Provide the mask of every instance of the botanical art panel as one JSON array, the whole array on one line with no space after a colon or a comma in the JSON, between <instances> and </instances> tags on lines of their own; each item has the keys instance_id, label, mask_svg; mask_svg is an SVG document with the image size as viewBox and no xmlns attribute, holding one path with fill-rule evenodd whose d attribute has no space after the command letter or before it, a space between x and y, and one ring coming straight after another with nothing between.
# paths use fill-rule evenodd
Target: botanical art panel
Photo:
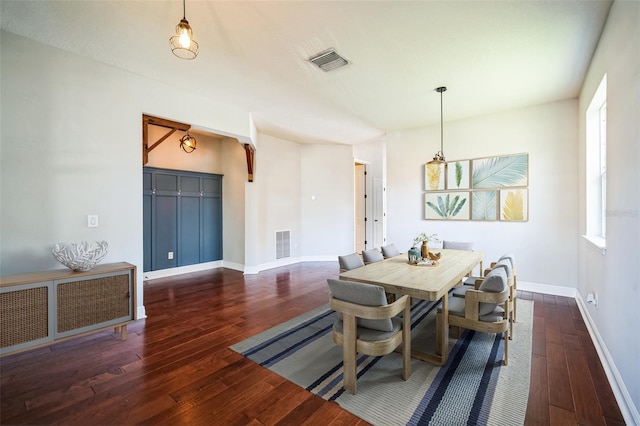
<instances>
[{"instance_id":1,"label":"botanical art panel","mask_svg":"<svg viewBox=\"0 0 640 426\"><path fill-rule=\"evenodd\" d=\"M447 171L447 178L446 185L448 190L469 189L470 185L470 160L461 160L448 163L446 167Z\"/></svg>"},{"instance_id":2,"label":"botanical art panel","mask_svg":"<svg viewBox=\"0 0 640 426\"><path fill-rule=\"evenodd\" d=\"M500 220L505 221L528 221L528 189L520 188L514 188L510 189L506 189L500 190Z\"/></svg>"},{"instance_id":3,"label":"botanical art panel","mask_svg":"<svg viewBox=\"0 0 640 426\"><path fill-rule=\"evenodd\" d=\"M485 221L493 221L498 220L498 191L474 191L472 194L471 206L472 210L471 216L472 220Z\"/></svg>"},{"instance_id":4,"label":"botanical art panel","mask_svg":"<svg viewBox=\"0 0 640 426\"><path fill-rule=\"evenodd\" d=\"M496 188L526 186L528 185L528 154L518 154L514 155L492 157L472 160L472 189L487 188Z\"/></svg>"},{"instance_id":5,"label":"botanical art panel","mask_svg":"<svg viewBox=\"0 0 640 426\"><path fill-rule=\"evenodd\" d=\"M425 193L425 219L456 220L470 220L470 204L469 199L470 193L467 191L462 191L458 192L449 192Z\"/></svg>"},{"instance_id":6,"label":"botanical art panel","mask_svg":"<svg viewBox=\"0 0 640 426\"><path fill-rule=\"evenodd\" d=\"M426 163L425 166L425 190L428 191L443 190L445 187L445 164L430 164Z\"/></svg>"}]
</instances>

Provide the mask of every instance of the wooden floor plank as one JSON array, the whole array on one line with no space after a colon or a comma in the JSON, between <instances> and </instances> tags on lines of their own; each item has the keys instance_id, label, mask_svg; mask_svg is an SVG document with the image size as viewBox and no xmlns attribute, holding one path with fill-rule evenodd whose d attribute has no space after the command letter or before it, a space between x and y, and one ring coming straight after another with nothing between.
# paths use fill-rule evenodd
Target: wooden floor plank
<instances>
[{"instance_id":1,"label":"wooden floor plank","mask_svg":"<svg viewBox=\"0 0 640 426\"><path fill-rule=\"evenodd\" d=\"M231 345L326 303L329 295L326 279L338 276L338 262L308 262L269 270L253 276L222 268L154 280L143 284L146 319L129 324L127 341L121 341L112 330L83 336L53 345L3 357L0 361L0 424L97 424L114 425L145 424L154 425L203 424L282 425L307 424L362 426L368 424L332 402L325 401L229 349ZM525 423L529 425L570 424L580 418L587 424L592 421L618 426L624 422L575 300L519 290L519 299L534 301L531 383Z\"/></svg>"}]
</instances>

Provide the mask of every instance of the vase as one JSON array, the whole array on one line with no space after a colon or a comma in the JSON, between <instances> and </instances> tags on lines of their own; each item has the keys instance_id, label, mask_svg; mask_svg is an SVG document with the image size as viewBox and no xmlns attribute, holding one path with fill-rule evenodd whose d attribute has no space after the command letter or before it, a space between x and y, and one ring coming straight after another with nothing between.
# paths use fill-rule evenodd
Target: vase
<instances>
[{"instance_id":1,"label":"vase","mask_svg":"<svg viewBox=\"0 0 640 426\"><path fill-rule=\"evenodd\" d=\"M408 260L410 264L416 264L419 260L420 256L420 252L417 248L413 247L408 250Z\"/></svg>"},{"instance_id":2,"label":"vase","mask_svg":"<svg viewBox=\"0 0 640 426\"><path fill-rule=\"evenodd\" d=\"M428 252L429 254L429 248L427 240L422 242L421 251L421 257L424 259L429 259Z\"/></svg>"}]
</instances>

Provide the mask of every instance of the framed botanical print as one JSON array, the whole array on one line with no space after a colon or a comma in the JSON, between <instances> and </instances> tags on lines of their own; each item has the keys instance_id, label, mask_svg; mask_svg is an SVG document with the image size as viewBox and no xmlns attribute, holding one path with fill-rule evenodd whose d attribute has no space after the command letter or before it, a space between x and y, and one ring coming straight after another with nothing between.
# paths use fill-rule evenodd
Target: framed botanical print
<instances>
[{"instance_id":1,"label":"framed botanical print","mask_svg":"<svg viewBox=\"0 0 640 426\"><path fill-rule=\"evenodd\" d=\"M470 220L470 204L469 200L470 192L466 191L458 191L454 192L447 192L425 193L425 219L456 220Z\"/></svg>"},{"instance_id":2,"label":"framed botanical print","mask_svg":"<svg viewBox=\"0 0 640 426\"><path fill-rule=\"evenodd\" d=\"M446 188L449 190L470 189L470 160L460 160L447 163L446 167L447 173Z\"/></svg>"},{"instance_id":3,"label":"framed botanical print","mask_svg":"<svg viewBox=\"0 0 640 426\"><path fill-rule=\"evenodd\" d=\"M471 207L471 216L472 220L485 221L493 221L498 220L498 191L476 191L472 192Z\"/></svg>"},{"instance_id":4,"label":"framed botanical print","mask_svg":"<svg viewBox=\"0 0 640 426\"><path fill-rule=\"evenodd\" d=\"M520 154L500 156L476 159L472 160L472 189L481 189L528 186L528 154L524 154Z\"/></svg>"},{"instance_id":5,"label":"framed botanical print","mask_svg":"<svg viewBox=\"0 0 640 426\"><path fill-rule=\"evenodd\" d=\"M441 190L445 189L445 164L431 164L427 163L425 166L425 191L432 191Z\"/></svg>"},{"instance_id":6,"label":"framed botanical print","mask_svg":"<svg viewBox=\"0 0 640 426\"><path fill-rule=\"evenodd\" d=\"M524 188L511 188L500 190L500 220L505 221L528 221L528 189Z\"/></svg>"}]
</instances>

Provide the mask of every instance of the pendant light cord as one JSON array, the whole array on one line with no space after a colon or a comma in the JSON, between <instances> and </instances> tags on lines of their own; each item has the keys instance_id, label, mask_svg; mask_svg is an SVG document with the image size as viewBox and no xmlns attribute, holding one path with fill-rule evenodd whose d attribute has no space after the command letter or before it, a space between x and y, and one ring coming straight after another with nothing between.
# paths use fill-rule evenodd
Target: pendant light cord
<instances>
[{"instance_id":1,"label":"pendant light cord","mask_svg":"<svg viewBox=\"0 0 640 426\"><path fill-rule=\"evenodd\" d=\"M186 0L183 0L183 19L187 20L186 19Z\"/></svg>"},{"instance_id":2,"label":"pendant light cord","mask_svg":"<svg viewBox=\"0 0 640 426\"><path fill-rule=\"evenodd\" d=\"M441 151L442 155L444 155L443 150L443 90L440 91L441 99Z\"/></svg>"}]
</instances>

